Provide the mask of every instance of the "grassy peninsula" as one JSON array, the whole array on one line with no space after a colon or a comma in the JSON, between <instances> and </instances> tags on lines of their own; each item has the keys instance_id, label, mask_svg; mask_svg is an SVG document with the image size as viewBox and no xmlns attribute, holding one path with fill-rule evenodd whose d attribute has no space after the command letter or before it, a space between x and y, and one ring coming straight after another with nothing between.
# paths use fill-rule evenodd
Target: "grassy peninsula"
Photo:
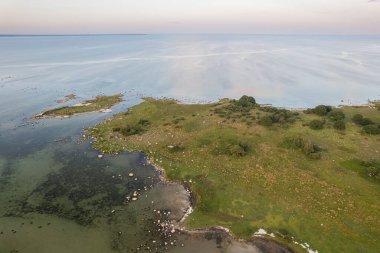
<instances>
[{"instance_id":1,"label":"grassy peninsula","mask_svg":"<svg viewBox=\"0 0 380 253\"><path fill-rule=\"evenodd\" d=\"M306 242L320 252L377 252L380 244L380 112L377 108L365 106L335 108L323 105L303 111L289 110L258 105L252 97L243 96L240 100L224 99L212 104L182 104L172 100L157 100L149 98L127 112L117 114L96 126L89 128L89 137L94 139L94 147L104 152L113 153L129 150L144 151L158 165L164 169L169 179L188 184L196 197L195 211L185 220L185 226L192 228L202 228L219 225L228 228L238 237L249 238L259 228L276 233L281 240L291 245L292 238L300 242ZM299 247L293 245L294 250L302 252Z\"/></svg>"},{"instance_id":2,"label":"grassy peninsula","mask_svg":"<svg viewBox=\"0 0 380 253\"><path fill-rule=\"evenodd\" d=\"M108 109L114 105L122 101L123 94L117 94L110 96L100 95L93 99L84 101L78 104L56 108L57 109L48 110L40 114L33 116L36 118L45 118L64 117L68 117L79 114L87 113L96 112ZM65 102L67 101L62 101Z\"/></svg>"}]
</instances>

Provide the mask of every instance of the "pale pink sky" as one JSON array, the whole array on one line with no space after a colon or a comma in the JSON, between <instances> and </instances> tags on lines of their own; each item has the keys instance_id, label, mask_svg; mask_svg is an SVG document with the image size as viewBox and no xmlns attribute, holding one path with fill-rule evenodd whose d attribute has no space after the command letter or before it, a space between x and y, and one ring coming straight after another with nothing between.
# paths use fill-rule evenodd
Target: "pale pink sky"
<instances>
[{"instance_id":1,"label":"pale pink sky","mask_svg":"<svg viewBox=\"0 0 380 253\"><path fill-rule=\"evenodd\" d=\"M380 34L380 0L207 0L60 0L0 0L0 34L7 34L100 33L295 33L334 34Z\"/></svg>"}]
</instances>

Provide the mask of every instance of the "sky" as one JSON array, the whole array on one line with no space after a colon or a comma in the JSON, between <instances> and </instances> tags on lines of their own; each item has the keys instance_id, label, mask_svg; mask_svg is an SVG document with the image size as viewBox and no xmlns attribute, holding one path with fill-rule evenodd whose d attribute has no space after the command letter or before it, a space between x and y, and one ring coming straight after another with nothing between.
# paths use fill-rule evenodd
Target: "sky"
<instances>
[{"instance_id":1,"label":"sky","mask_svg":"<svg viewBox=\"0 0 380 253\"><path fill-rule=\"evenodd\" d=\"M0 34L67 34L118 33L237 33L260 34L380 34L380 0L0 0Z\"/></svg>"}]
</instances>

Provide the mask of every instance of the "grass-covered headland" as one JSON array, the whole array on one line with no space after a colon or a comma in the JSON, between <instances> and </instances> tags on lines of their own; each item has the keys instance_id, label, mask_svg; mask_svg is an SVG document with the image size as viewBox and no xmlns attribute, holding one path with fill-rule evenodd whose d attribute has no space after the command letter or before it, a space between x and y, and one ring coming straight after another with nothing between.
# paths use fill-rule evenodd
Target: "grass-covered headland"
<instances>
[{"instance_id":1,"label":"grass-covered headland","mask_svg":"<svg viewBox=\"0 0 380 253\"><path fill-rule=\"evenodd\" d=\"M68 117L79 114L87 113L96 112L108 109L114 105L122 101L123 94L117 94L112 96L98 95L95 99L87 100L75 105L61 107L54 109L45 111L45 112L35 115L34 118L45 118L64 117Z\"/></svg>"},{"instance_id":2,"label":"grass-covered headland","mask_svg":"<svg viewBox=\"0 0 380 253\"><path fill-rule=\"evenodd\" d=\"M228 228L238 237L247 238L260 228L276 233L281 240L290 244L293 237L298 241L308 243L320 252L378 252L380 245L380 110L366 106L336 108L322 105L305 111L296 111L258 105L252 97L244 96L238 100L224 99L212 104L181 104L173 100L162 100L148 99L124 113L120 113L89 129L89 137L94 138L94 147L105 152L114 153L126 150L145 151L153 161L164 169L168 178L180 182L186 181L196 196L195 210L185 222L188 228L201 228L218 225Z\"/></svg>"}]
</instances>

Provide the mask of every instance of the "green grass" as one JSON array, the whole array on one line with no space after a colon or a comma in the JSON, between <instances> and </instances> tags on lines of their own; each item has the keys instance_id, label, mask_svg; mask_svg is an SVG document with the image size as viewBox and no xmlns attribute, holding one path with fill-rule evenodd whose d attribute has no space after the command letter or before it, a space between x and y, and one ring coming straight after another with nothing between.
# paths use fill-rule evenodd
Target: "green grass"
<instances>
[{"instance_id":1,"label":"green grass","mask_svg":"<svg viewBox=\"0 0 380 253\"><path fill-rule=\"evenodd\" d=\"M294 236L297 241L308 243L320 252L377 252L380 244L380 186L375 177L368 177L368 168L376 167L380 158L380 135L365 135L361 128L351 121L352 115L359 113L380 124L379 112L376 108L360 107L344 107L346 130L337 130L333 128L333 122L324 116L299 112L294 113L282 111L280 118L278 110L261 108L256 106L245 110L227 110L232 101L226 99L214 104L179 104L172 100L160 100L149 99L126 112L114 115L111 119L89 129L89 136L97 139L93 146L97 149L112 153L128 150L144 151L158 164L165 169L168 178L175 181L192 180L191 188L197 199L195 209L185 222L185 226L192 228L202 228L219 225L229 228L237 237L248 238L259 228L280 233L286 231L288 237ZM311 130L307 124L314 119L326 120L325 128L318 130ZM122 133L122 128L139 125L143 130L127 136ZM260 119L266 116L276 119L268 126L260 125ZM147 120L149 124L141 125L141 120ZM313 157L312 153L318 153L318 157ZM359 165L352 161L361 161Z\"/></svg>"},{"instance_id":2,"label":"green grass","mask_svg":"<svg viewBox=\"0 0 380 253\"><path fill-rule=\"evenodd\" d=\"M94 99L85 101L81 103L83 105L77 106L66 106L46 111L40 114L35 116L36 118L45 117L57 117L70 116L78 114L86 113L95 112L102 110L107 109L118 103L122 101L123 94L117 94L112 96L98 96Z\"/></svg>"}]
</instances>

